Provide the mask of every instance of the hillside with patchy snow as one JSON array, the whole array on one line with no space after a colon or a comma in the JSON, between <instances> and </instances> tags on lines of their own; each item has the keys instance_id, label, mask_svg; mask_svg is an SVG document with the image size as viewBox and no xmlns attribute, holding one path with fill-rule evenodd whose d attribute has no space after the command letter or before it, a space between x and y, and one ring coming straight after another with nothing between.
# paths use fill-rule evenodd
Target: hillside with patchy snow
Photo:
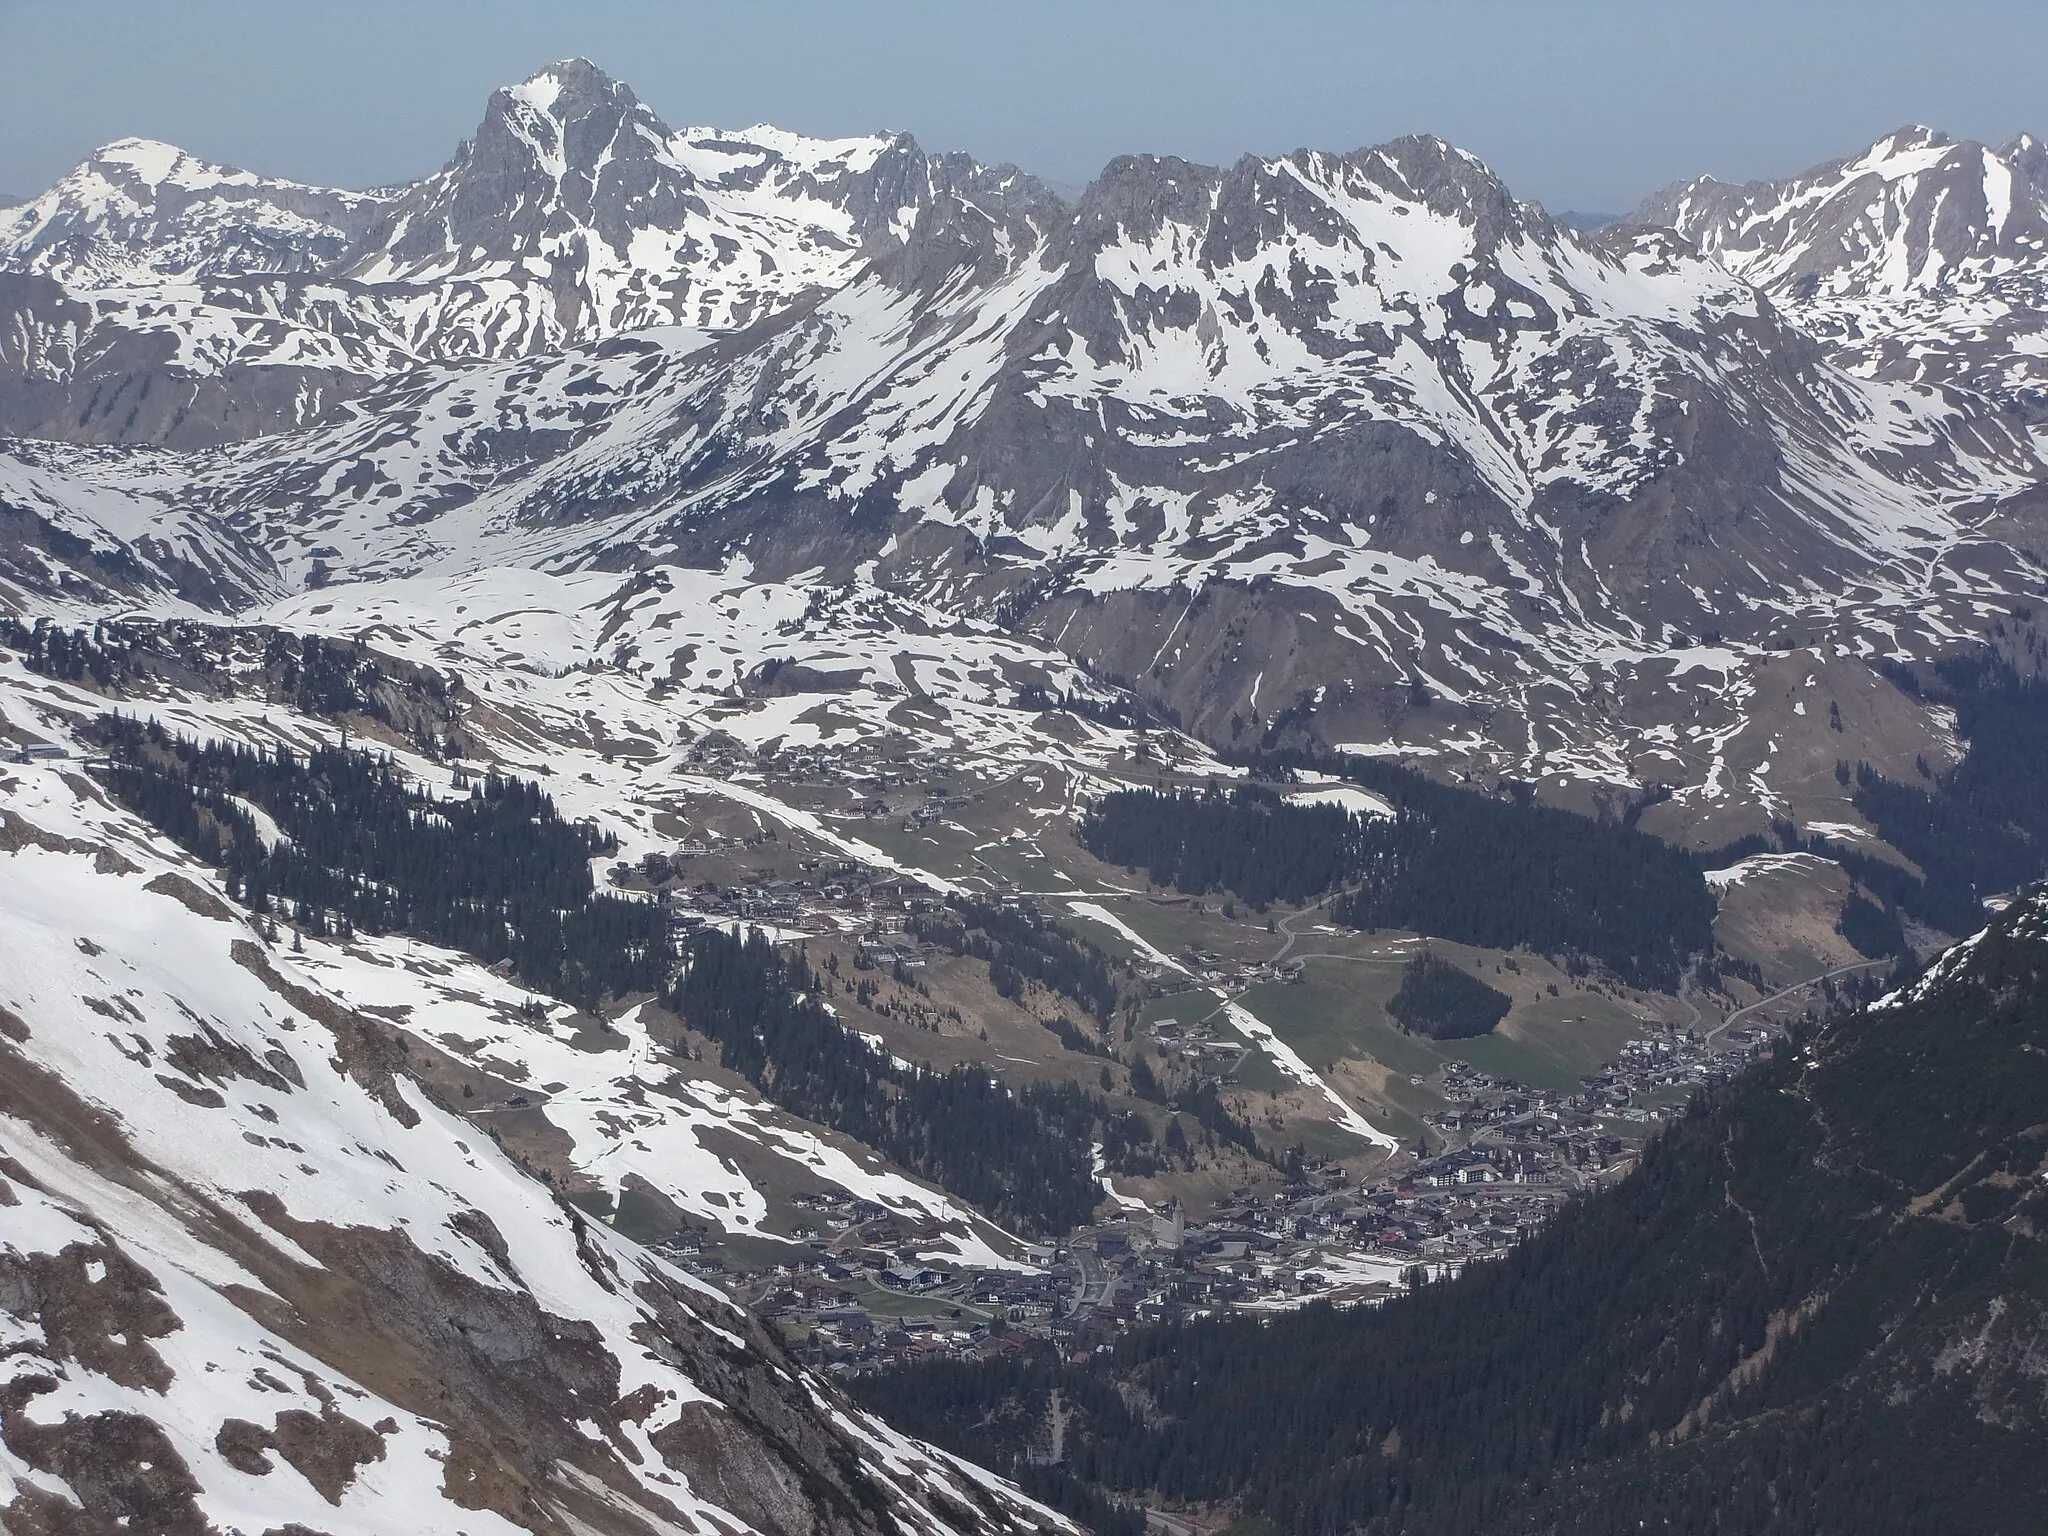
<instances>
[{"instance_id":1,"label":"hillside with patchy snow","mask_svg":"<svg viewBox=\"0 0 2048 1536\"><path fill-rule=\"evenodd\" d=\"M619 862L674 847L680 830L702 839L721 818L786 827L841 854L887 869L898 861L868 840L846 789L813 810L789 804L771 765L821 752L886 758L912 744L932 758L987 767L1032 757L1090 776L1119 748L1113 730L1072 730L1014 705L1022 688L1086 696L1088 681L1056 657L869 591L830 595L693 571L658 570L630 578L489 571L454 582L341 587L284 601L258 616L276 632L192 626L163 679L110 696L95 687L32 674L0 650L0 737L63 744L83 756L104 710L145 716L190 739L306 753L332 739L334 725L270 697L260 665L266 633L374 637L387 668L414 667L424 678L459 678L456 708L427 729L458 730L467 750L504 771L545 780L564 815L593 821L617 838ZM616 1199L636 1189L676 1218L748 1235L789 1238L788 1212L769 1218L766 1190L829 1189L932 1227L931 1255L978 1267L1014 1264L1019 1243L960 1202L891 1168L866 1149L774 1110L740 1080L677 1055L675 1020L657 1024L637 1008L603 1025L457 954L413 939L357 937L344 944L316 939L285 963L352 1005L397 1021L449 1093L480 1091L475 1102L560 1175L565 1189ZM449 768L386 730L370 738L421 789L450 794ZM706 767L706 745L722 742L771 771Z\"/></svg>"},{"instance_id":2,"label":"hillside with patchy snow","mask_svg":"<svg viewBox=\"0 0 2048 1536\"><path fill-rule=\"evenodd\" d=\"M1058 1521L848 1410L721 1295L568 1206L422 1080L421 1039L392 1024L399 995L418 1004L422 1031L470 1031L493 1003L428 955L287 955L213 894L207 875L62 766L0 769L0 1254L0 1324L9 1340L0 1394L0 1510L10 1531L92 1529L567 1530L931 1531L1056 1528Z\"/></svg>"}]
</instances>

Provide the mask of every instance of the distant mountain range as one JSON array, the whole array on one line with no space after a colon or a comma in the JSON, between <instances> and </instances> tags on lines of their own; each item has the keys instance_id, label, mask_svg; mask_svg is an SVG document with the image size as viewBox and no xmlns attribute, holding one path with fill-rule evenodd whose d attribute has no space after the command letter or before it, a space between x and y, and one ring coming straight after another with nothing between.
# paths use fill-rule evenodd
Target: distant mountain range
<instances>
[{"instance_id":1,"label":"distant mountain range","mask_svg":"<svg viewBox=\"0 0 2048 1536\"><path fill-rule=\"evenodd\" d=\"M1054 644L1222 747L1309 741L1395 751L1483 781L1519 775L1584 805L1660 799L1652 823L1706 837L1731 815L1784 814L1814 795L1771 762L1835 757L1826 704L1865 723L1868 754L1891 767L1945 747L1939 722L1861 699L1874 656L1930 656L2011 613L2048 580L2041 327L2048 322L2048 160L2029 137L1993 150L1915 128L1783 183L1686 182L1592 232L1518 201L1477 159L1433 138L1207 167L1159 157L1120 157L1071 202L1020 171L927 152L903 135L820 142L768 128L674 130L594 65L571 60L493 95L477 132L440 172L398 192L359 195L267 180L135 140L109 146L0 224L0 419L50 496L61 482L171 510L225 550L208 603L232 605L319 583L533 564L560 571L662 560L881 587ZM1787 686L1824 689L1818 709L1792 712ZM1775 680L1799 648L1813 655L1796 683Z\"/></svg>"}]
</instances>

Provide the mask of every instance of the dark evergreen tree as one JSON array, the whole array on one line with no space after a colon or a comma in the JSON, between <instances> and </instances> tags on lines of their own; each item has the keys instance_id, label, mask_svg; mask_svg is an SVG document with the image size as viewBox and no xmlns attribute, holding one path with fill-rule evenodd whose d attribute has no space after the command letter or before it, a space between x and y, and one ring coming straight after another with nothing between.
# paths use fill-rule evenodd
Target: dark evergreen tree
<instances>
[{"instance_id":1,"label":"dark evergreen tree","mask_svg":"<svg viewBox=\"0 0 2048 1536\"><path fill-rule=\"evenodd\" d=\"M1487 948L1529 947L1554 956L1590 956L1629 983L1674 990L1690 956L1711 949L1715 901L1692 857L1634 829L1539 805L1526 795L1503 800L1435 783L1405 770L1359 758L1316 759L1389 798L1394 815L1368 818L1331 805L1296 805L1260 784L1193 794L1124 789L1107 795L1083 818L1078 834L1086 847L1107 862L1144 867L1154 882L1198 894L1225 889L1261 908L1272 901L1299 903L1342 889L1331 910L1338 920L1359 928L1400 927ZM1267 762L1275 770L1293 766L1291 759Z\"/></svg>"},{"instance_id":2,"label":"dark evergreen tree","mask_svg":"<svg viewBox=\"0 0 2048 1536\"><path fill-rule=\"evenodd\" d=\"M955 895L941 912L913 916L907 926L913 937L956 953L987 961L997 993L1015 1001L1022 997L1026 980L1035 981L1068 998L1099 1019L1107 1021L1115 1011L1118 989L1110 959L1099 947L1068 932L1029 904L1006 905Z\"/></svg>"},{"instance_id":3,"label":"dark evergreen tree","mask_svg":"<svg viewBox=\"0 0 2048 1536\"><path fill-rule=\"evenodd\" d=\"M611 836L560 818L549 798L533 782L487 774L464 796L441 799L407 783L388 760L326 746L306 755L176 739L126 718L109 716L98 729L110 760L105 779L111 792L189 851L223 868L229 888L253 911L269 913L279 902L301 914L307 926L343 922L354 932L407 932L495 963L504 959L529 984L593 1010L605 995L660 991L673 961L665 914L651 904L594 893L589 862L617 848ZM256 806L274 821L283 838L267 843L245 806Z\"/></svg>"},{"instance_id":4,"label":"dark evergreen tree","mask_svg":"<svg viewBox=\"0 0 2048 1536\"><path fill-rule=\"evenodd\" d=\"M1877 859L1836 848L1826 849L1887 905L1955 936L1972 931L1982 921L1982 899L2048 875L2048 683L2037 677L2022 679L2010 666L1985 650L1937 663L1931 682L1895 670L1887 675L1905 679L1917 697L1930 694L1953 708L1966 751L1957 766L1920 784L1887 779L1865 763L1856 767L1854 804L1888 842L1920 867L1924 879Z\"/></svg>"},{"instance_id":5,"label":"dark evergreen tree","mask_svg":"<svg viewBox=\"0 0 2048 1536\"><path fill-rule=\"evenodd\" d=\"M757 931L744 941L718 931L697 936L669 1002L690 1026L717 1043L723 1066L744 1075L778 1106L846 1133L977 1205L997 1219L1037 1233L1058 1234L1086 1220L1103 1197L1090 1165L1090 1143L1115 1134L1126 1147L1139 1139L1102 1099L1070 1085L1031 1085L1015 1091L983 1070L965 1068L939 1073L903 1065L839 1024L822 1004L819 981L799 959L785 958Z\"/></svg>"},{"instance_id":6,"label":"dark evergreen tree","mask_svg":"<svg viewBox=\"0 0 2048 1536\"><path fill-rule=\"evenodd\" d=\"M1898 913L1866 898L1859 892L1852 891L1848 897L1837 930L1860 953L1872 959L1902 954L1907 946Z\"/></svg>"},{"instance_id":7,"label":"dark evergreen tree","mask_svg":"<svg viewBox=\"0 0 2048 1536\"><path fill-rule=\"evenodd\" d=\"M1407 1031L1442 1040L1467 1039L1490 1033L1508 1013L1512 1000L1453 963L1431 953L1421 954L1403 968L1401 986L1387 1004L1387 1010Z\"/></svg>"}]
</instances>

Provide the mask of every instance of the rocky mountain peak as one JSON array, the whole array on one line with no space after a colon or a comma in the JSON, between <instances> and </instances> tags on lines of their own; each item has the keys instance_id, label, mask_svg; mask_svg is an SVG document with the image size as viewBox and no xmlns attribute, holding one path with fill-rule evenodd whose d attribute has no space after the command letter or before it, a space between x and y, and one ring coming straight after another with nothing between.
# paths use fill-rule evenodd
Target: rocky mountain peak
<instances>
[{"instance_id":1,"label":"rocky mountain peak","mask_svg":"<svg viewBox=\"0 0 2048 1536\"><path fill-rule=\"evenodd\" d=\"M501 88L492 99L504 98L521 102L566 123L602 109L629 112L644 108L629 85L615 78L587 58L575 57L553 62L518 83Z\"/></svg>"},{"instance_id":2,"label":"rocky mountain peak","mask_svg":"<svg viewBox=\"0 0 2048 1536\"><path fill-rule=\"evenodd\" d=\"M35 203L0 212L0 313L13 344L0 350L30 385L0 392L0 424L19 436L169 442L191 448L318 420L371 384L426 362L510 358L656 326L679 351L765 320L806 296L841 289L880 262L882 280L902 290L938 287L963 272L996 279L1041 247L1065 218L1060 202L1013 167L986 168L964 156L929 157L907 134L820 139L761 124L744 130L672 129L629 88L586 59L566 59L491 93L474 133L440 171L413 185L366 194L304 187L197 160L172 146L131 139L106 147ZM160 289L200 279L204 293Z\"/></svg>"},{"instance_id":3,"label":"rocky mountain peak","mask_svg":"<svg viewBox=\"0 0 2048 1536\"><path fill-rule=\"evenodd\" d=\"M1383 245L1409 256L1406 220L1420 214L1466 228L1468 248L1477 255L1529 232L1530 213L1482 161L1436 137L1411 136L1345 154L1302 149L1276 159L1247 154L1227 169L1196 165L1171 157L1122 157L1112 162L1083 196L1075 214L1076 234L1084 246L1101 247L1121 240L1152 242L1170 225L1203 230L1202 260L1211 269L1251 259L1259 250L1302 240L1330 249L1347 248L1369 270Z\"/></svg>"},{"instance_id":4,"label":"rocky mountain peak","mask_svg":"<svg viewBox=\"0 0 2048 1536\"><path fill-rule=\"evenodd\" d=\"M74 174L93 173L130 183L153 186L171 180L186 187L247 174L224 167L208 164L163 141L130 136L103 145L90 154Z\"/></svg>"},{"instance_id":5,"label":"rocky mountain peak","mask_svg":"<svg viewBox=\"0 0 2048 1536\"><path fill-rule=\"evenodd\" d=\"M1482 226L1507 222L1519 206L1504 182L1479 157L1434 135L1408 135L1345 157L1346 166L1356 166L1391 191L1398 192L1440 214Z\"/></svg>"},{"instance_id":6,"label":"rocky mountain peak","mask_svg":"<svg viewBox=\"0 0 2048 1536\"><path fill-rule=\"evenodd\" d=\"M996 281L1066 232L1072 217L1067 203L1043 183L1012 165L985 166L965 153L927 154L911 135L897 134L873 141L878 147L866 169L857 169L859 154L846 154L804 174L818 196L843 205L853 222L853 231L880 278L900 290L929 292L967 270L983 281Z\"/></svg>"},{"instance_id":7,"label":"rocky mountain peak","mask_svg":"<svg viewBox=\"0 0 2048 1536\"><path fill-rule=\"evenodd\" d=\"M1998 157L2036 188L2048 188L2048 144L2032 134L2022 133L2000 146L1997 151Z\"/></svg>"},{"instance_id":8,"label":"rocky mountain peak","mask_svg":"<svg viewBox=\"0 0 2048 1536\"><path fill-rule=\"evenodd\" d=\"M1943 131L1921 124L1909 123L1876 140L1860 159L1881 160L1926 150L1942 150L1954 146L1957 141Z\"/></svg>"},{"instance_id":9,"label":"rocky mountain peak","mask_svg":"<svg viewBox=\"0 0 2048 1536\"><path fill-rule=\"evenodd\" d=\"M515 287L509 302L487 288L495 333L462 340L480 355L498 355L659 323L719 333L753 323L806 291L843 285L868 254L898 245L935 190L925 155L906 135L819 140L765 126L734 132L705 128L671 129L625 85L586 60L572 58L493 93L476 133L442 171L409 189L361 239L344 266L348 276L369 281L440 285L455 277Z\"/></svg>"},{"instance_id":10,"label":"rocky mountain peak","mask_svg":"<svg viewBox=\"0 0 2048 1536\"><path fill-rule=\"evenodd\" d=\"M1169 223L1190 227L1206 220L1224 175L1219 169L1170 156L1138 155L1114 157L1082 194L1073 213L1076 238L1085 246L1114 243L1119 238L1151 240Z\"/></svg>"},{"instance_id":11,"label":"rocky mountain peak","mask_svg":"<svg viewBox=\"0 0 2048 1536\"><path fill-rule=\"evenodd\" d=\"M494 91L469 151L483 172L505 158L516 164L531 159L582 185L588 185L607 158L645 159L659 153L672 132L629 88L580 57L554 64L519 83Z\"/></svg>"},{"instance_id":12,"label":"rocky mountain peak","mask_svg":"<svg viewBox=\"0 0 2048 1536\"><path fill-rule=\"evenodd\" d=\"M363 238L351 268L365 277L410 276L472 260L502 261L568 256L574 235L586 228L620 250L629 242L636 216L670 227L680 218L692 179L662 153L672 133L629 89L584 59L555 64L491 95L478 129L441 172L411 188Z\"/></svg>"}]
</instances>

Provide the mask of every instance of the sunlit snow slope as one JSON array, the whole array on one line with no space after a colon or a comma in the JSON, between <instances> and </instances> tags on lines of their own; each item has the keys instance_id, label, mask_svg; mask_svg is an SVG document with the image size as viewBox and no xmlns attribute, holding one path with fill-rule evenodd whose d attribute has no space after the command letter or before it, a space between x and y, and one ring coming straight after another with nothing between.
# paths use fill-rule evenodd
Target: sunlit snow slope
<instances>
[{"instance_id":1,"label":"sunlit snow slope","mask_svg":"<svg viewBox=\"0 0 2048 1536\"><path fill-rule=\"evenodd\" d=\"M472 751L505 771L543 779L560 811L615 832L624 861L696 836L733 812L886 868L896 861L861 837L850 794L818 811L783 805L773 771L706 772L691 755L713 738L752 752L879 751L916 739L924 751L991 763L1051 755L1085 774L1113 750L1113 733L1092 727L1075 737L1035 730L1042 717L1011 707L1019 687L1084 683L1046 656L990 633L941 624L876 594L827 596L694 572L567 579L503 570L452 582L340 587L278 605L264 617L286 631L366 639L397 660L463 681L461 727ZM934 1227L929 1254L984 1268L1015 1264L1018 1242L945 1193L909 1178L857 1144L774 1110L739 1079L675 1055L677 1025L633 1010L607 1028L455 954L411 939L357 937L345 943L314 940L281 963L353 1005L395 1022L443 1077L496 1085L465 1109L513 1131L577 1193L647 1192L689 1220L740 1235L789 1237L787 1212L771 1222L764 1188L836 1190ZM65 742L84 752L83 735L104 710L147 715L183 737L304 753L333 739L334 726L268 699L255 673L266 633L192 627L184 653L214 666L202 686L152 688L119 700L0 661L0 732L20 740ZM423 789L447 794L450 770L397 740L369 741ZM655 636L688 655L693 665L633 656ZM771 660L779 687L760 681Z\"/></svg>"}]
</instances>

